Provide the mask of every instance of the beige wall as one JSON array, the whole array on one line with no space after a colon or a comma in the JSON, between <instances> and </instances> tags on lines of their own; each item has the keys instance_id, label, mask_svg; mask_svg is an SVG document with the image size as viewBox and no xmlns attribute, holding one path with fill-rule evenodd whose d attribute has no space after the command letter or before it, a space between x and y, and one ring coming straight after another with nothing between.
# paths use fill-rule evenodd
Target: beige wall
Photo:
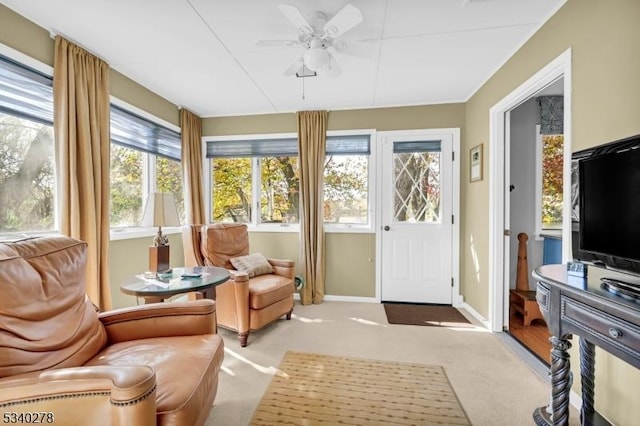
<instances>
[{"instance_id":1,"label":"beige wall","mask_svg":"<svg viewBox=\"0 0 640 426\"><path fill-rule=\"evenodd\" d=\"M326 264L325 293L334 296L367 297L375 297L375 234L357 234L327 233L325 238L326 248ZM251 232L250 237L251 252L259 252L270 258L298 259L299 241L299 233L277 233Z\"/></svg>"},{"instance_id":2,"label":"beige wall","mask_svg":"<svg viewBox=\"0 0 640 426\"><path fill-rule=\"evenodd\" d=\"M479 143L484 143L485 153L484 164L485 180L475 183L468 183L468 171L462 167L462 251L461 255L462 291L467 302L483 315L488 316L490 285L488 281L489 253L489 182L488 178L489 155L489 109L566 49L572 48L572 126L573 134L572 147L574 151L640 133L640 3L636 0L620 0L609 2L594 0L570 0L466 103L465 137L461 138L463 142L464 163L468 162L468 149ZM596 408L610 420L619 425L634 425L640 417L640 407L636 402L640 389L640 372L598 349L596 367ZM574 340L573 358L575 367L578 359L577 342ZM579 391L579 376L574 370L574 390Z\"/></svg>"},{"instance_id":3,"label":"beige wall","mask_svg":"<svg viewBox=\"0 0 640 426\"><path fill-rule=\"evenodd\" d=\"M128 278L136 275L148 270L148 248L153 242L153 236L146 237L111 241L109 254L110 258L109 271L110 284L113 303L113 308L118 308L136 305L136 297L124 294L120 290L120 285ZM170 246L170 263L171 267L179 267L184 265L184 255L181 234L168 234ZM144 303L143 299L139 299L140 304Z\"/></svg>"},{"instance_id":4,"label":"beige wall","mask_svg":"<svg viewBox=\"0 0 640 426\"><path fill-rule=\"evenodd\" d=\"M54 41L49 32L20 16L4 5L0 5L0 42L49 66L53 66L54 54ZM116 97L175 125L179 125L179 114L177 106L121 74L114 69L111 69L110 78L111 94Z\"/></svg>"},{"instance_id":5,"label":"beige wall","mask_svg":"<svg viewBox=\"0 0 640 426\"><path fill-rule=\"evenodd\" d=\"M465 105L461 103L450 104L411 106L404 107L330 111L328 117L328 130L367 129L376 129L380 131L410 129L437 128L461 128L464 124ZM215 117L203 119L203 136L218 136L252 134L296 132L296 113L273 114L225 117Z\"/></svg>"},{"instance_id":6,"label":"beige wall","mask_svg":"<svg viewBox=\"0 0 640 426\"><path fill-rule=\"evenodd\" d=\"M376 267L374 234L326 233L326 267L325 294L334 296L375 297L375 271ZM367 129L375 129L380 131L408 129L435 128L463 128L465 116L465 104L442 104L440 105L412 106L407 107L330 111L328 121L328 130ZM224 136L231 135L296 132L296 115L291 113L208 118L203 120L203 136ZM278 251L285 247L289 247L282 252L288 254L287 258L298 259L298 234L276 233L259 233L255 232L251 234L253 252L256 248L253 241L258 242L260 250L272 257L271 250Z\"/></svg>"}]
</instances>

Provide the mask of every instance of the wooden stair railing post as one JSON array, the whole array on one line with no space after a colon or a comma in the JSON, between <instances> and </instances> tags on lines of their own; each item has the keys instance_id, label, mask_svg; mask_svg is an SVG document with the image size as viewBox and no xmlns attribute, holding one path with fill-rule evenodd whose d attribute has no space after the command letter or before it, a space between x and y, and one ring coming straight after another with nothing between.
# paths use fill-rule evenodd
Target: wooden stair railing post
<instances>
[{"instance_id":1,"label":"wooden stair railing post","mask_svg":"<svg viewBox=\"0 0 640 426\"><path fill-rule=\"evenodd\" d=\"M526 233L519 233L517 237L519 241L516 277L516 289L510 291L510 309L523 315L523 325L526 327L530 325L533 320L543 318L536 300L536 291L529 290L529 279L527 253L527 245L528 237Z\"/></svg>"}]
</instances>

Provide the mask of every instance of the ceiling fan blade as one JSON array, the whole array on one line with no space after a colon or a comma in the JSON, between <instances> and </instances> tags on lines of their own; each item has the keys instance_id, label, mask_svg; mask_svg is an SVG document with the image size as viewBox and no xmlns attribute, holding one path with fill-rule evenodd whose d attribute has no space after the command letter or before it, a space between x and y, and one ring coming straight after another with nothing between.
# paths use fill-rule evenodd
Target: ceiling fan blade
<instances>
[{"instance_id":1,"label":"ceiling fan blade","mask_svg":"<svg viewBox=\"0 0 640 426\"><path fill-rule=\"evenodd\" d=\"M295 25L298 30L303 32L307 34L312 34L313 30L311 26L306 19L299 10L295 7L291 5L287 4L280 4L279 7L280 11Z\"/></svg>"},{"instance_id":2,"label":"ceiling fan blade","mask_svg":"<svg viewBox=\"0 0 640 426\"><path fill-rule=\"evenodd\" d=\"M262 47L280 47L285 46L285 47L298 45L300 43L296 40L259 40L256 44L257 46Z\"/></svg>"},{"instance_id":3,"label":"ceiling fan blade","mask_svg":"<svg viewBox=\"0 0 640 426\"><path fill-rule=\"evenodd\" d=\"M293 75L303 67L303 58L304 57L300 56L284 71L284 75L287 76Z\"/></svg>"},{"instance_id":4,"label":"ceiling fan blade","mask_svg":"<svg viewBox=\"0 0 640 426\"><path fill-rule=\"evenodd\" d=\"M348 4L338 12L325 24L324 29L325 33L331 38L336 38L348 31L363 21L363 17L360 10L356 7L350 4Z\"/></svg>"}]
</instances>

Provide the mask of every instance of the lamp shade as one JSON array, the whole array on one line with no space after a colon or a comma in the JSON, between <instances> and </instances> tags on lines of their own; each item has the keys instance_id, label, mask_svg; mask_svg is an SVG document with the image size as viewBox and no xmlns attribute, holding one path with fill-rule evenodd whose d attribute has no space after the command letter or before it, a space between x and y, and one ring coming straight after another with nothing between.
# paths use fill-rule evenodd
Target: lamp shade
<instances>
[{"instance_id":1,"label":"lamp shade","mask_svg":"<svg viewBox=\"0 0 640 426\"><path fill-rule=\"evenodd\" d=\"M310 70L315 71L321 70L327 66L330 60L330 56L328 52L325 48L321 47L312 47L304 53L303 57L304 63Z\"/></svg>"},{"instance_id":2,"label":"lamp shade","mask_svg":"<svg viewBox=\"0 0 640 426\"><path fill-rule=\"evenodd\" d=\"M173 194L165 193L151 193L148 198L145 207L142 219L142 226L156 226L160 227L171 226L179 226L181 225L175 201Z\"/></svg>"}]
</instances>

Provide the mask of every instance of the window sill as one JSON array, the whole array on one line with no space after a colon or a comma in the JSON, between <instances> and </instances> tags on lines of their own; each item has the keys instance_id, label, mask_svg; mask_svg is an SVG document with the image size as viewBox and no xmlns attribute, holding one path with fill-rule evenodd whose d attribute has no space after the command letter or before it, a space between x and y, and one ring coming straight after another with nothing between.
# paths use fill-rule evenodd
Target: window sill
<instances>
[{"instance_id":1,"label":"window sill","mask_svg":"<svg viewBox=\"0 0 640 426\"><path fill-rule=\"evenodd\" d=\"M114 228L110 230L110 240L113 241L130 239L143 238L149 237L150 238L154 237L157 233L157 228L130 227L128 228ZM162 234L169 235L181 233L181 227L167 227L162 229Z\"/></svg>"},{"instance_id":2,"label":"window sill","mask_svg":"<svg viewBox=\"0 0 640 426\"><path fill-rule=\"evenodd\" d=\"M257 226L248 226L248 232L271 233L300 233L300 228L299 224L284 225L264 224ZM353 234L358 233L375 233L372 227L367 225L348 225L326 224L324 226L325 233L349 233Z\"/></svg>"}]
</instances>

